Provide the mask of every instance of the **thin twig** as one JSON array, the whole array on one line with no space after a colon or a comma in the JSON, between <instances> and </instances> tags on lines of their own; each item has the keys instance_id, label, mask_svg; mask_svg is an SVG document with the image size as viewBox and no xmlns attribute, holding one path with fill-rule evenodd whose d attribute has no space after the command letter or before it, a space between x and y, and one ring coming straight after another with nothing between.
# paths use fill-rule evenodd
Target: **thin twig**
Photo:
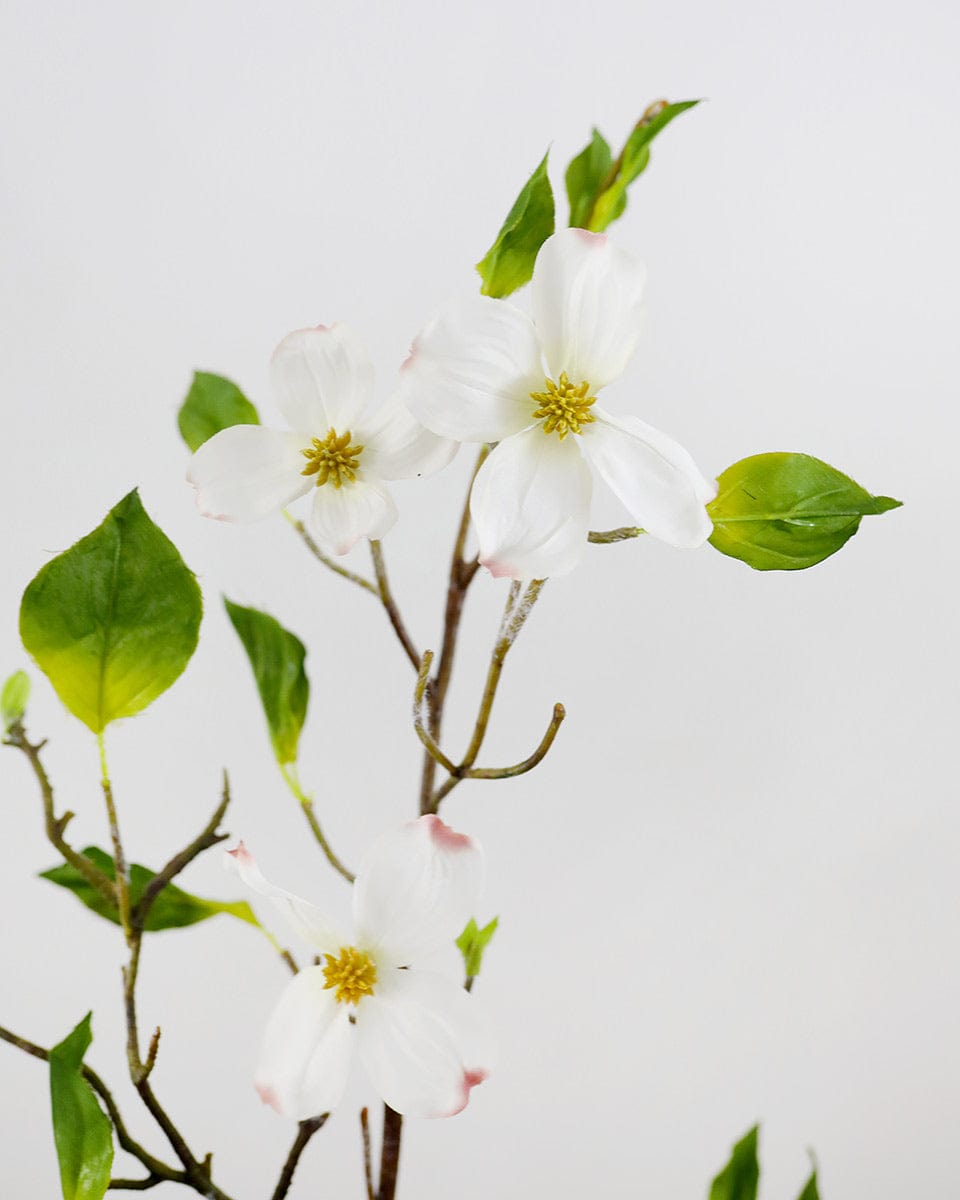
<instances>
[{"instance_id":1,"label":"thin twig","mask_svg":"<svg viewBox=\"0 0 960 1200\"><path fill-rule=\"evenodd\" d=\"M166 1181L163 1177L151 1173L146 1178L139 1180L117 1178L111 1179L108 1185L108 1190L119 1190L142 1191L148 1190Z\"/></svg>"},{"instance_id":2,"label":"thin twig","mask_svg":"<svg viewBox=\"0 0 960 1200\"><path fill-rule=\"evenodd\" d=\"M324 554L306 529L302 521L296 519L284 510L284 516L303 541L312 554L327 568L343 578L368 591L379 598L379 592L376 584L361 576L343 567Z\"/></svg>"},{"instance_id":3,"label":"thin twig","mask_svg":"<svg viewBox=\"0 0 960 1200\"><path fill-rule=\"evenodd\" d=\"M408 659L417 671L420 665L420 656L407 631L391 591L380 541L371 539L370 547L380 599L398 639Z\"/></svg>"},{"instance_id":4,"label":"thin twig","mask_svg":"<svg viewBox=\"0 0 960 1200\"><path fill-rule=\"evenodd\" d=\"M106 760L104 735L101 729L97 734L97 743L99 752L101 771L101 786L104 798L114 857L114 872L116 900L120 923L128 946L133 945L133 930L131 922L130 893L129 873L119 828L119 822Z\"/></svg>"},{"instance_id":5,"label":"thin twig","mask_svg":"<svg viewBox=\"0 0 960 1200\"><path fill-rule=\"evenodd\" d=\"M355 876L343 863L335 853L325 835L315 814L313 800L303 792L294 764L281 765L281 772L290 790L299 803L317 842L331 865L351 884L354 880Z\"/></svg>"},{"instance_id":6,"label":"thin twig","mask_svg":"<svg viewBox=\"0 0 960 1200\"><path fill-rule=\"evenodd\" d=\"M388 1105L384 1104L383 1138L381 1160L378 1200L394 1200L396 1190L403 1117Z\"/></svg>"},{"instance_id":7,"label":"thin twig","mask_svg":"<svg viewBox=\"0 0 960 1200\"><path fill-rule=\"evenodd\" d=\"M413 715L414 728L426 750L433 760L450 774L456 774L457 768L443 752L426 726L424 719L424 711L429 672L433 659L433 652L428 650L424 653L418 673L418 678L414 696Z\"/></svg>"},{"instance_id":8,"label":"thin twig","mask_svg":"<svg viewBox=\"0 0 960 1200\"><path fill-rule=\"evenodd\" d=\"M329 1116L329 1112L316 1117L304 1120L299 1123L298 1132L282 1169L280 1177L270 1200L283 1200L287 1195L292 1182L295 1171L302 1153L313 1136L325 1123Z\"/></svg>"},{"instance_id":9,"label":"thin twig","mask_svg":"<svg viewBox=\"0 0 960 1200\"><path fill-rule=\"evenodd\" d=\"M112 908L118 904L115 883L91 861L65 841L63 834L73 814L68 811L58 818L55 813L55 805L53 789L40 757L40 752L45 744L45 740L35 744L30 742L21 723L17 722L10 729L4 743L20 750L29 761L39 785L43 804L46 835L51 844L62 856Z\"/></svg>"},{"instance_id":10,"label":"thin twig","mask_svg":"<svg viewBox=\"0 0 960 1200\"><path fill-rule=\"evenodd\" d=\"M362 1139L364 1171L367 1200L376 1200L372 1171L371 1142L369 1126L369 1115L367 1107L363 1107L360 1112L360 1119Z\"/></svg>"},{"instance_id":11,"label":"thin twig","mask_svg":"<svg viewBox=\"0 0 960 1200\"><path fill-rule=\"evenodd\" d=\"M622 527L606 531L588 531L588 542L595 544L608 544L636 538L646 533L644 529L637 527Z\"/></svg>"},{"instance_id":12,"label":"thin twig","mask_svg":"<svg viewBox=\"0 0 960 1200\"><path fill-rule=\"evenodd\" d=\"M473 779L500 779L516 777L529 771L539 764L549 751L566 714L564 706L558 702L554 707L552 718L536 750L524 760L512 766L501 768L471 768L463 773L463 777Z\"/></svg>"},{"instance_id":13,"label":"thin twig","mask_svg":"<svg viewBox=\"0 0 960 1200\"><path fill-rule=\"evenodd\" d=\"M161 891L197 857L206 850L226 839L227 834L218 834L217 830L231 801L228 775L224 769L221 800L210 820L198 836L185 848L173 856L145 887L143 893L132 914L134 927L142 930L153 904Z\"/></svg>"}]
</instances>

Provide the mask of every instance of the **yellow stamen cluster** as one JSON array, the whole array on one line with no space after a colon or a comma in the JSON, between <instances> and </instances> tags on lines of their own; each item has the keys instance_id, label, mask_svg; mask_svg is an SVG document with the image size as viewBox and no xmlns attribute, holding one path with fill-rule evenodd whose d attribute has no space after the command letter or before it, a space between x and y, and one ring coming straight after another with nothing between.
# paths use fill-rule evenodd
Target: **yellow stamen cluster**
<instances>
[{"instance_id":1,"label":"yellow stamen cluster","mask_svg":"<svg viewBox=\"0 0 960 1200\"><path fill-rule=\"evenodd\" d=\"M561 441L571 432L580 434L582 425L593 422L597 419L588 411L597 398L589 395L590 385L586 380L574 386L564 371L557 382L546 378L546 392L533 392L529 396L539 405L532 417L543 421L542 428L547 435L556 431Z\"/></svg>"},{"instance_id":2,"label":"yellow stamen cluster","mask_svg":"<svg viewBox=\"0 0 960 1200\"><path fill-rule=\"evenodd\" d=\"M339 1003L357 1004L363 995L372 995L377 979L376 967L370 957L364 952L354 947L341 947L338 958L330 954L325 954L326 964L322 969L325 979L324 990L335 989L335 1000Z\"/></svg>"},{"instance_id":3,"label":"yellow stamen cluster","mask_svg":"<svg viewBox=\"0 0 960 1200\"><path fill-rule=\"evenodd\" d=\"M348 429L343 435L338 435L335 429L331 428L324 439L313 438L311 446L300 451L308 461L301 474L309 476L316 474L316 486L321 486L330 481L338 490L346 482L354 482L363 445L350 445L351 433Z\"/></svg>"}]
</instances>

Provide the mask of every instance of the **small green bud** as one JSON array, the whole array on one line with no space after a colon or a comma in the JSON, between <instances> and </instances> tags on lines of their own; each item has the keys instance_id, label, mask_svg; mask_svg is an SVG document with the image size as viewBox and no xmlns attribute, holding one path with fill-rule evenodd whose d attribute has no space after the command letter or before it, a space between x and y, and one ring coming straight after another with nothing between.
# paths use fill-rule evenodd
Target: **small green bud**
<instances>
[{"instance_id":1,"label":"small green bud","mask_svg":"<svg viewBox=\"0 0 960 1200\"><path fill-rule=\"evenodd\" d=\"M17 670L6 680L0 693L0 719L3 725L4 732L8 732L12 726L21 720L25 713L30 693L30 679L24 670Z\"/></svg>"}]
</instances>

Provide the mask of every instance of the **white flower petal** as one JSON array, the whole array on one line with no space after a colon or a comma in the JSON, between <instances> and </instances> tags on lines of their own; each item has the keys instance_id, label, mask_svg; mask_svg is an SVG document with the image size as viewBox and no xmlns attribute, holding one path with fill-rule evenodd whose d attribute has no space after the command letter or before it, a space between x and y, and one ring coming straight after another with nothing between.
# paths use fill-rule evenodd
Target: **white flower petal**
<instances>
[{"instance_id":1,"label":"white flower petal","mask_svg":"<svg viewBox=\"0 0 960 1200\"><path fill-rule=\"evenodd\" d=\"M225 853L225 866L237 873L245 884L257 893L272 900L277 908L298 933L324 952L336 954L346 942L334 925L312 904L272 884L263 876L249 851L241 840L236 848Z\"/></svg>"},{"instance_id":2,"label":"white flower petal","mask_svg":"<svg viewBox=\"0 0 960 1200\"><path fill-rule=\"evenodd\" d=\"M529 425L535 405L530 399L530 392L544 388L544 375L538 341L529 317L505 301L475 295L449 304L427 324L414 341L408 358L401 370L401 398L416 418L435 433L461 441L497 441Z\"/></svg>"},{"instance_id":3,"label":"white flower petal","mask_svg":"<svg viewBox=\"0 0 960 1200\"><path fill-rule=\"evenodd\" d=\"M622 375L637 345L640 331L643 289L647 272L641 262L610 242L605 235L570 228L554 235L543 244L536 261L531 287L531 299L534 324L554 379L565 371L573 384L588 381L593 392Z\"/></svg>"},{"instance_id":4,"label":"white flower petal","mask_svg":"<svg viewBox=\"0 0 960 1200\"><path fill-rule=\"evenodd\" d=\"M277 347L271 361L271 372L279 406L292 428L323 438L331 427L341 435L359 421L373 393L373 366L364 345L348 326L338 323L330 327L322 326L292 332Z\"/></svg>"},{"instance_id":5,"label":"white flower petal","mask_svg":"<svg viewBox=\"0 0 960 1200\"><path fill-rule=\"evenodd\" d=\"M253 522L278 512L290 502L308 491L312 481L301 474L305 461L300 451L309 443L302 435L269 429L256 425L238 425L222 430L200 446L191 459L186 478L197 490L197 505L203 515L226 521Z\"/></svg>"},{"instance_id":6,"label":"white flower petal","mask_svg":"<svg viewBox=\"0 0 960 1200\"><path fill-rule=\"evenodd\" d=\"M456 939L471 916L482 885L483 868L481 848L472 838L454 831L435 815L426 815L381 837L371 848L358 872L352 895L357 944L374 952L379 960L402 967Z\"/></svg>"},{"instance_id":7,"label":"white flower petal","mask_svg":"<svg viewBox=\"0 0 960 1200\"><path fill-rule=\"evenodd\" d=\"M364 445L363 458L364 471L377 478L386 480L405 479L434 473L448 464L457 452L459 443L429 431L412 416L396 393L390 398L355 431L355 441Z\"/></svg>"},{"instance_id":8,"label":"white flower petal","mask_svg":"<svg viewBox=\"0 0 960 1200\"><path fill-rule=\"evenodd\" d=\"M282 1115L299 1121L329 1111L337 1105L344 1091L352 1061L357 1033L349 1020L351 1006L336 1002L332 990L326 990L322 967L312 966L300 971L286 987L268 1022L261 1048L255 1076L255 1086L262 1100Z\"/></svg>"},{"instance_id":9,"label":"white flower petal","mask_svg":"<svg viewBox=\"0 0 960 1200\"><path fill-rule=\"evenodd\" d=\"M474 483L470 505L480 547L480 560L494 575L520 579L533 579L561 575L573 569L585 551L592 491L592 476L577 444L577 435L570 435L562 441L554 434L545 434L539 424L500 443L483 464Z\"/></svg>"},{"instance_id":10,"label":"white flower petal","mask_svg":"<svg viewBox=\"0 0 960 1200\"><path fill-rule=\"evenodd\" d=\"M617 419L594 409L597 421L584 429L582 449L603 478L622 502L638 525L651 535L680 548L696 548L712 534L712 523L704 507L716 494L716 484L705 480L688 452L671 438L634 417Z\"/></svg>"},{"instance_id":11,"label":"white flower petal","mask_svg":"<svg viewBox=\"0 0 960 1200\"><path fill-rule=\"evenodd\" d=\"M431 972L414 970L390 970L379 980L374 995L361 1001L357 1014L358 1048L361 1061L379 1095L398 1113L429 1117L454 1116L468 1103L471 1088L487 1078L493 1065L494 1055L491 1036L473 998L452 981Z\"/></svg>"},{"instance_id":12,"label":"white flower petal","mask_svg":"<svg viewBox=\"0 0 960 1200\"><path fill-rule=\"evenodd\" d=\"M344 483L339 489L329 482L316 488L307 523L310 534L322 547L337 555L346 554L360 538L380 539L394 524L398 514L393 500L386 488L377 481L358 478L353 482Z\"/></svg>"}]
</instances>

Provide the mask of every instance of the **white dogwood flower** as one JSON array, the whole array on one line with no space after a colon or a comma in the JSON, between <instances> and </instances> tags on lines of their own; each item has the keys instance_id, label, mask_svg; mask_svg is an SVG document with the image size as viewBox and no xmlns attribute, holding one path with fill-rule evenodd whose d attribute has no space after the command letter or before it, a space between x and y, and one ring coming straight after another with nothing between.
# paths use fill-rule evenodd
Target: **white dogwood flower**
<instances>
[{"instance_id":1,"label":"white dogwood flower","mask_svg":"<svg viewBox=\"0 0 960 1200\"><path fill-rule=\"evenodd\" d=\"M268 1022L254 1079L260 1098L284 1116L301 1120L333 1109L342 1096L355 1050L379 1096L398 1113L425 1116L453 1116L467 1105L471 1089L488 1077L492 1064L491 1037L471 995L444 975L416 966L426 955L451 944L473 914L482 881L482 854L475 840L452 830L434 815L426 815L375 842L356 878L353 890L354 937L345 938L317 908L266 881L242 842L227 858L251 889L272 899L290 922L323 956L323 964L303 968L288 985Z\"/></svg>"},{"instance_id":2,"label":"white dogwood flower","mask_svg":"<svg viewBox=\"0 0 960 1200\"><path fill-rule=\"evenodd\" d=\"M476 295L452 304L433 318L416 338L402 372L401 396L415 416L437 434L462 441L499 442L476 476L471 498L471 512L478 535L481 562L495 575L527 580L566 573L576 565L586 548L594 468L623 503L635 523L651 535L679 547L699 547L713 530L704 505L716 495L716 485L705 480L685 448L635 417L616 418L595 404L597 392L623 374L638 342L645 271L643 265L599 234L569 228L547 239L539 252L531 284L532 318L506 301Z\"/></svg>"},{"instance_id":3,"label":"white dogwood flower","mask_svg":"<svg viewBox=\"0 0 960 1200\"><path fill-rule=\"evenodd\" d=\"M313 497L306 524L311 535L325 549L344 555L362 537L380 539L396 522L397 510L384 481L408 478L441 469L454 455L457 445L428 431L415 421L396 395L375 411L367 411L373 392L373 366L362 343L345 325L337 324L292 332L277 347L270 366L278 403L293 432L279 431L256 425L238 425L222 430L198 448L191 461L187 477L197 490L197 503L203 515L227 521L252 522L278 512L294 500L312 491Z\"/></svg>"}]
</instances>

